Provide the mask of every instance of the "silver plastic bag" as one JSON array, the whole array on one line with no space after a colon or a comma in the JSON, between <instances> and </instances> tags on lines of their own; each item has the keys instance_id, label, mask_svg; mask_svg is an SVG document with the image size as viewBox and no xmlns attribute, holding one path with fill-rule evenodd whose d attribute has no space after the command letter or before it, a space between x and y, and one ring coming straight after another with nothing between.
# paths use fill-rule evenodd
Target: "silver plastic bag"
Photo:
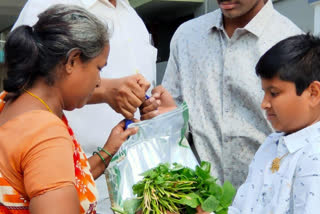
<instances>
[{"instance_id":1,"label":"silver plastic bag","mask_svg":"<svg viewBox=\"0 0 320 214\"><path fill-rule=\"evenodd\" d=\"M139 131L136 135L132 136L121 146L119 150L114 156L105 172L110 198L112 206L117 208L122 207L123 203L126 199L133 198L132 186L142 179L141 173L155 167L161 163L178 163L191 168L194 169L198 163L185 137L185 133L187 129L188 121L188 106L184 103L174 110L158 116L153 119L131 124L129 127L139 127Z\"/></svg>"}]
</instances>

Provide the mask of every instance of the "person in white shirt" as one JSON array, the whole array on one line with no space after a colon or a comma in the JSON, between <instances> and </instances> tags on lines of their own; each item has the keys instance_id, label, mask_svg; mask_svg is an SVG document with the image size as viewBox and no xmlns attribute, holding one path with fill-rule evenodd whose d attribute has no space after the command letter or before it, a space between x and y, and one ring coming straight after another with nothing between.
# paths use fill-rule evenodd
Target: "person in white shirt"
<instances>
[{"instance_id":1,"label":"person in white shirt","mask_svg":"<svg viewBox=\"0 0 320 214\"><path fill-rule=\"evenodd\" d=\"M320 38L307 34L293 36L279 42L263 55L256 66L256 74L261 78L261 85L264 95L261 106L276 132L269 135L256 153L249 167L249 172L245 182L238 190L232 205L229 207L228 214L301 214L318 214L320 203L320 190L319 186L320 180Z\"/></svg>"},{"instance_id":2,"label":"person in white shirt","mask_svg":"<svg viewBox=\"0 0 320 214\"><path fill-rule=\"evenodd\" d=\"M293 35L303 33L298 27L285 17L277 12L273 7L272 0L218 0L219 9L184 23L176 31L171 41L169 59L162 84L172 95L177 103L186 101L189 108L189 124L193 139L195 150L201 160L209 161L212 165L211 173L223 183L226 179L237 187L243 183L246 177L251 159L265 137L273 131L259 107L259 103L262 97L258 79L255 75L254 68L259 58L271 47L279 41Z\"/></svg>"},{"instance_id":3,"label":"person in white shirt","mask_svg":"<svg viewBox=\"0 0 320 214\"><path fill-rule=\"evenodd\" d=\"M264 97L260 107L265 111L266 115L276 132L270 135L258 150L249 168L249 173L245 183L239 188L232 206L228 212L234 214L243 213L247 214L251 213L260 214L270 213L283 214L300 214L304 213L313 214L319 213L320 199L320 190L319 186L320 180L320 119L320 38L308 34L290 37L276 44L261 57L256 67L256 73L261 79L261 85L264 92Z\"/></svg>"},{"instance_id":4,"label":"person in white shirt","mask_svg":"<svg viewBox=\"0 0 320 214\"><path fill-rule=\"evenodd\" d=\"M76 110L72 112L65 112L69 120L70 125L73 129L87 156L91 156L93 152L97 150L97 146L104 145L105 141L111 130L117 123L125 117L132 118L136 110L145 99L145 91L149 85L145 82L144 78L148 80L151 84L151 88L155 86L156 80L155 66L157 51L150 43L150 35L141 19L130 5L127 0L28 0L21 12L13 28L22 25L32 25L38 20L37 15L52 5L60 3L67 4L72 4L84 7L114 29L110 41L110 52L107 66L103 69L101 74L102 80L102 86L97 90L101 96L97 96L91 102L96 103L107 102L109 106L105 104L88 105L81 109ZM96 182L99 192L98 213L113 213L110 209L110 202L108 198L107 188L105 177L101 176ZM157 114L157 112L150 112L148 118ZM120 114L116 114L114 110Z\"/></svg>"}]
</instances>

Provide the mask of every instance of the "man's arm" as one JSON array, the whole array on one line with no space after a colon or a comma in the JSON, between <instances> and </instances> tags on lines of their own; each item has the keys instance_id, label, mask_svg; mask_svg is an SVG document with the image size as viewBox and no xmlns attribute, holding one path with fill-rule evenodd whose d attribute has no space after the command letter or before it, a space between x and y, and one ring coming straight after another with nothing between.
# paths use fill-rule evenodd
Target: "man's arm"
<instances>
[{"instance_id":1,"label":"man's arm","mask_svg":"<svg viewBox=\"0 0 320 214\"><path fill-rule=\"evenodd\" d=\"M168 62L162 82L162 86L168 90L168 91L176 102L177 103L179 104L183 102L182 96L181 83L181 76L179 64L179 53L178 48L179 34L178 29L176 33L173 36L170 45L170 54Z\"/></svg>"},{"instance_id":2,"label":"man's arm","mask_svg":"<svg viewBox=\"0 0 320 214\"><path fill-rule=\"evenodd\" d=\"M109 104L115 111L121 114L128 119L132 119L137 108L141 106L141 105L145 100L145 94L149 87L150 87L150 83L140 74L130 76L126 77L117 79L102 79L100 87L96 88L91 98L87 104L105 103Z\"/></svg>"},{"instance_id":3,"label":"man's arm","mask_svg":"<svg viewBox=\"0 0 320 214\"><path fill-rule=\"evenodd\" d=\"M38 14L39 14L44 11L51 6L55 4L63 3L63 1L61 0L44 0L46 1L40 0L28 0L21 11L17 20L13 26L11 30L11 31L18 27L22 25L26 25L33 26L38 20Z\"/></svg>"},{"instance_id":4,"label":"man's arm","mask_svg":"<svg viewBox=\"0 0 320 214\"><path fill-rule=\"evenodd\" d=\"M162 83L162 86L159 86L153 89L152 93L152 97L148 100L146 100L140 108L141 120L150 119L160 114L173 110L176 106L176 101L179 105L183 101L182 99L181 82L178 58L178 33L176 32L173 37L170 46L170 55L167 66Z\"/></svg>"}]
</instances>

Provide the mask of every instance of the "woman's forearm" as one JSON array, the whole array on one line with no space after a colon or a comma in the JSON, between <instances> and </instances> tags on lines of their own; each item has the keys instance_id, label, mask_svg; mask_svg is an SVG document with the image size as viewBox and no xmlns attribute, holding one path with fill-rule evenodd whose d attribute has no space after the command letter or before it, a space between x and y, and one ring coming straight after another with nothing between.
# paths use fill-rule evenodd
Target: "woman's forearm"
<instances>
[{"instance_id":1,"label":"woman's forearm","mask_svg":"<svg viewBox=\"0 0 320 214\"><path fill-rule=\"evenodd\" d=\"M88 159L90 166L92 175L94 179L96 179L101 176L104 172L107 166L111 160L111 157L105 153L101 151L98 153L102 156L101 157L97 154L95 154L89 158ZM103 158L105 161L105 162L101 159Z\"/></svg>"}]
</instances>

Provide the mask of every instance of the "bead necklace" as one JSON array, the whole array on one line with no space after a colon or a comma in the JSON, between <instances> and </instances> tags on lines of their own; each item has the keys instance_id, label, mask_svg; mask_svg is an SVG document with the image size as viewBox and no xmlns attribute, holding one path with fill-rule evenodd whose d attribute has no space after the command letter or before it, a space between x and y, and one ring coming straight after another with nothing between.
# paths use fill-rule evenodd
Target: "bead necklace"
<instances>
[{"instance_id":1,"label":"bead necklace","mask_svg":"<svg viewBox=\"0 0 320 214\"><path fill-rule=\"evenodd\" d=\"M24 90L24 91L33 97L37 99L43 104L44 104L46 108L47 108L49 112L53 113L53 112L50 108L45 102L46 101L44 101L39 97L36 95L25 89Z\"/></svg>"}]
</instances>

